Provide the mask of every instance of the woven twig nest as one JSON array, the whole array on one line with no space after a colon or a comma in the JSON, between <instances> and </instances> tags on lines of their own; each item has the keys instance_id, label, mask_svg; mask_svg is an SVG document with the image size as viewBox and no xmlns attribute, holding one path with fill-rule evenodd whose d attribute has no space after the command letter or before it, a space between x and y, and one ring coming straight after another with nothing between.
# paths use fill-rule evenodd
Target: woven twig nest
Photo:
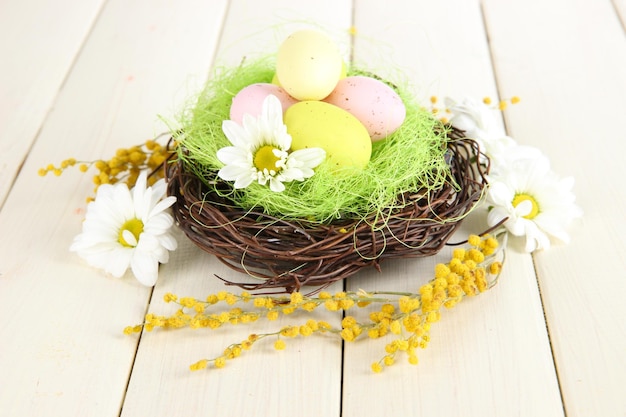
<instances>
[{"instance_id":1,"label":"woven twig nest","mask_svg":"<svg viewBox=\"0 0 626 417\"><path fill-rule=\"evenodd\" d=\"M450 177L443 186L426 195L420 190L398 196L401 209L395 208L357 220L340 220L323 225L302 220L287 220L237 206L223 195L232 188L232 183L218 183L209 187L189 169L183 160L176 160L167 165L166 174L169 195L177 197L172 210L178 225L195 244L233 269L254 277L256 282L227 282L247 290L261 290L280 289L287 292L298 291L304 286L323 287L352 275L362 269L371 266L380 270L379 264L385 259L430 256L440 251L466 214L472 209L481 197L486 183L487 164L479 159L479 149L474 141L462 137L462 133L453 129L448 134L446 158L450 166Z\"/></svg>"}]
</instances>

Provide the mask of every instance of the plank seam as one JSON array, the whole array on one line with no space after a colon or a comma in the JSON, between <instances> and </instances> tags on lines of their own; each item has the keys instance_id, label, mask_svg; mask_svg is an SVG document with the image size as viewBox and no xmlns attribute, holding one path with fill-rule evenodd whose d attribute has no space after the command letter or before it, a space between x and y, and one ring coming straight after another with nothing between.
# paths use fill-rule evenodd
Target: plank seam
<instances>
[{"instance_id":1,"label":"plank seam","mask_svg":"<svg viewBox=\"0 0 626 417\"><path fill-rule=\"evenodd\" d=\"M227 0L224 10L221 22L221 28L217 37L215 44L215 48L211 59L211 63L210 67L212 68L220 52L219 46L221 43L224 35L226 24L227 18L230 10L230 6L231 2Z\"/></svg>"},{"instance_id":2,"label":"plank seam","mask_svg":"<svg viewBox=\"0 0 626 417\"><path fill-rule=\"evenodd\" d=\"M544 324L544 326L548 340L552 361L555 371L555 375L562 407L564 417L567 417L567 412L563 393L563 389L560 378L556 359L551 337L550 330L545 310L545 306L538 275L535 256L531 254L531 258L535 277L536 285L539 296ZM501 95L501 87L499 83L497 67L495 62L490 33L489 32L488 20L486 16L484 2L481 0L479 4L481 17L485 33L486 40L489 51L489 56L496 87L496 91L499 98ZM509 131L507 125L507 117L504 114L502 119L505 131L508 135Z\"/></svg>"},{"instance_id":3,"label":"plank seam","mask_svg":"<svg viewBox=\"0 0 626 417\"><path fill-rule=\"evenodd\" d=\"M40 137L42 130L51 113L58 98L59 93L63 90L78 59L93 31L96 24L100 17L105 6L106 0L103 0L97 12L94 16L92 23L89 29L85 34L81 43L67 67L62 80L57 89L53 99L51 101L29 145L12 178L8 183L8 187L3 197L0 195L0 213L7 199L15 185L17 179L20 175L25 164L32 150Z\"/></svg>"},{"instance_id":4,"label":"plank seam","mask_svg":"<svg viewBox=\"0 0 626 417\"><path fill-rule=\"evenodd\" d=\"M342 349L341 356L342 363L341 364L339 403L339 416L343 416L344 394L344 377L346 374L346 355L347 351L346 347L346 343L342 338L341 349ZM349 41L350 43L350 48L349 61L351 67L354 61L355 34L353 30L356 26L356 0L351 0L350 26L351 24ZM347 292L347 279L342 281L342 291ZM346 314L346 310L344 310L341 318L345 318Z\"/></svg>"},{"instance_id":5,"label":"plank seam","mask_svg":"<svg viewBox=\"0 0 626 417\"><path fill-rule=\"evenodd\" d=\"M559 392L563 409L564 417L567 417L567 411L560 377L558 369L558 365L553 345L552 340L550 329L545 309L544 299L539 278L539 276L536 264L535 255L531 255L533 269L538 290L542 309L542 313L545 327L548 338L548 341L552 357L552 361L555 369L555 374L559 388Z\"/></svg>"},{"instance_id":6,"label":"plank seam","mask_svg":"<svg viewBox=\"0 0 626 417\"><path fill-rule=\"evenodd\" d=\"M131 380L134 373L134 369L142 339L144 334L147 331L144 329L139 335L137 340L132 362L128 374L126 384L123 394L121 399L118 417L121 417L122 415ZM151 286L147 304L143 313L143 317L147 316L151 304L154 292L154 287Z\"/></svg>"},{"instance_id":7,"label":"plank seam","mask_svg":"<svg viewBox=\"0 0 626 417\"><path fill-rule=\"evenodd\" d=\"M121 417L123 412L127 394L128 394L128 389L134 373L134 369L144 332L145 330L141 332L141 333L137 341L136 348L127 379L126 387L123 394L120 406L118 417ZM221 21L221 28L215 44L216 44L211 61L211 68L219 52L217 45L219 45L223 37L226 19L230 9L230 2L226 2L226 6L223 13ZM144 313L144 317L149 311L154 292L154 287L152 287L148 299Z\"/></svg>"}]
</instances>

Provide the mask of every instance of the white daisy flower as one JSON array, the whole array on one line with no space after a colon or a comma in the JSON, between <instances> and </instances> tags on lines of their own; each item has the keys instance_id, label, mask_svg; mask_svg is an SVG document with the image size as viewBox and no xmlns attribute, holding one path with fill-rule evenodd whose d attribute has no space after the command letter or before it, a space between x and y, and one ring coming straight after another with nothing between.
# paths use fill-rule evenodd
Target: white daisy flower
<instances>
[{"instance_id":1,"label":"white daisy flower","mask_svg":"<svg viewBox=\"0 0 626 417\"><path fill-rule=\"evenodd\" d=\"M255 181L264 186L268 182L272 191L281 192L286 188L283 183L296 180L301 181L314 175L313 168L317 167L326 157L325 151L320 148L310 148L289 152L292 140L282 119L282 109L279 99L272 95L268 95L263 102L262 111L259 117L253 117L248 114L243 115L242 126L231 120L224 120L222 127L223 131L233 146L225 147L217 151L217 157L225 166L219 170L218 176L227 181L234 181L234 188L245 188Z\"/></svg>"},{"instance_id":2,"label":"white daisy flower","mask_svg":"<svg viewBox=\"0 0 626 417\"><path fill-rule=\"evenodd\" d=\"M490 226L494 226L506 218L504 225L511 234L526 237L525 251L530 252L551 247L550 236L567 243L569 239L566 229L573 219L582 216L582 210L574 203L575 197L572 191L574 183L573 178L560 179L550 170L549 161L544 155L532 158L510 158L506 164L502 164L499 172L489 176L489 188L486 201L490 207L487 220Z\"/></svg>"},{"instance_id":3,"label":"white daisy flower","mask_svg":"<svg viewBox=\"0 0 626 417\"><path fill-rule=\"evenodd\" d=\"M159 263L167 263L170 251L176 250L177 242L169 232L173 222L173 217L165 211L175 202L175 197L163 198L166 192L165 180L160 180L151 187L147 187L147 176L144 171L139 177L132 191L123 183L114 185L104 184L99 187L94 201L88 205L85 219L83 223L82 233L75 237L69 251L75 252L90 265L104 270L119 279L130 268L139 282L147 286L154 286L157 280Z\"/></svg>"},{"instance_id":4,"label":"white daisy flower","mask_svg":"<svg viewBox=\"0 0 626 417\"><path fill-rule=\"evenodd\" d=\"M494 110L483 103L471 98L466 98L458 103L448 97L445 101L447 109L451 113L450 122L451 125L465 132L465 136L475 140L478 144L481 150L494 161L497 161L502 153L507 151L509 147L517 145L514 139L506 135L502 126L497 120L494 115Z\"/></svg>"}]
</instances>

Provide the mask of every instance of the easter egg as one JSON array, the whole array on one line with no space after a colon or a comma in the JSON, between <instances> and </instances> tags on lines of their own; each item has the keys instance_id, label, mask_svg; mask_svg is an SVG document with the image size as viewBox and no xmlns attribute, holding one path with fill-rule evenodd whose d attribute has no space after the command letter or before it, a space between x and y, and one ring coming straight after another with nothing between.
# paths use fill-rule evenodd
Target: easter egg
<instances>
[{"instance_id":1,"label":"easter egg","mask_svg":"<svg viewBox=\"0 0 626 417\"><path fill-rule=\"evenodd\" d=\"M342 67L339 79L342 79L346 77L347 75L347 65L342 60ZM281 86L280 81L279 81L276 73L274 73L271 83L278 86Z\"/></svg>"},{"instance_id":2,"label":"easter egg","mask_svg":"<svg viewBox=\"0 0 626 417\"><path fill-rule=\"evenodd\" d=\"M241 90L233 97L230 112L230 119L241 125L244 114L249 114L254 117L260 116L263 102L268 95L273 95L277 97L281 103L283 112L290 106L298 102L294 98L290 96L280 87L273 84L265 83L258 83L247 86Z\"/></svg>"},{"instance_id":3,"label":"easter egg","mask_svg":"<svg viewBox=\"0 0 626 417\"><path fill-rule=\"evenodd\" d=\"M315 147L320 147L326 151L326 163L330 164L333 169L348 167L365 168L371 156L372 143L365 127L351 114L331 104L320 101L302 101L291 106L285 113L284 122L292 139L291 149L296 150Z\"/></svg>"},{"instance_id":4,"label":"easter egg","mask_svg":"<svg viewBox=\"0 0 626 417\"><path fill-rule=\"evenodd\" d=\"M343 61L337 47L331 39L322 33L311 30L303 30L294 33L287 37L278 50L276 61L276 73L279 84L293 97L299 100L321 100L332 92L341 76Z\"/></svg>"},{"instance_id":5,"label":"easter egg","mask_svg":"<svg viewBox=\"0 0 626 417\"><path fill-rule=\"evenodd\" d=\"M363 76L351 76L340 80L334 90L324 101L339 107L354 115L367 129L372 140L376 141L386 137L398 129L402 124L406 115L406 107L396 92L386 84L374 78Z\"/></svg>"}]
</instances>

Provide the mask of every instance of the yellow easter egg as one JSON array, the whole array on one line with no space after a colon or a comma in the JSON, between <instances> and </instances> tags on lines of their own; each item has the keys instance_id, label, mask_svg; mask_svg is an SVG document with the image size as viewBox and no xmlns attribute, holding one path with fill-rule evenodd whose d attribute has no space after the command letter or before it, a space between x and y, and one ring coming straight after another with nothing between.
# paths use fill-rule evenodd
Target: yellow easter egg
<instances>
[{"instance_id":1,"label":"yellow easter egg","mask_svg":"<svg viewBox=\"0 0 626 417\"><path fill-rule=\"evenodd\" d=\"M284 123L292 139L291 150L296 150L315 147L320 147L326 151L326 163L330 164L332 168L337 169L348 167L364 168L370 160L372 148L372 143L367 130L361 122L348 112L336 106L321 101L301 101L288 108L284 115Z\"/></svg>"},{"instance_id":2,"label":"yellow easter egg","mask_svg":"<svg viewBox=\"0 0 626 417\"><path fill-rule=\"evenodd\" d=\"M343 79L347 77L347 65L342 60L342 66L340 74L339 80ZM271 83L277 86L282 87L276 73L274 73Z\"/></svg>"},{"instance_id":3,"label":"yellow easter egg","mask_svg":"<svg viewBox=\"0 0 626 417\"><path fill-rule=\"evenodd\" d=\"M288 36L279 48L276 63L276 74L279 84L293 97L299 100L321 100L332 92L340 78L342 71L343 61L336 45L330 38L319 32L311 30L302 30Z\"/></svg>"}]
</instances>

